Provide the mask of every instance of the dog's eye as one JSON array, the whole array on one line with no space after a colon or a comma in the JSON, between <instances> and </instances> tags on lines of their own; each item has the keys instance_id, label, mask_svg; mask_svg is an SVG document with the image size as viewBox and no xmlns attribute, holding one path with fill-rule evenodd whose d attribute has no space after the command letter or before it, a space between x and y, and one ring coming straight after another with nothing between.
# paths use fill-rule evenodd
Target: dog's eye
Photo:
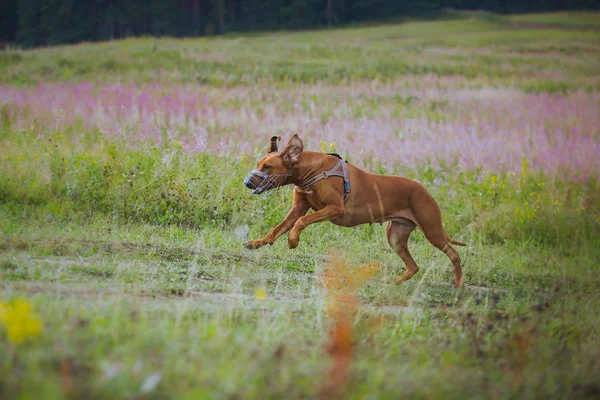
<instances>
[{"instance_id":1,"label":"dog's eye","mask_svg":"<svg viewBox=\"0 0 600 400\"><path fill-rule=\"evenodd\" d=\"M264 165L263 168L264 170L268 170L272 167L269 165Z\"/></svg>"}]
</instances>

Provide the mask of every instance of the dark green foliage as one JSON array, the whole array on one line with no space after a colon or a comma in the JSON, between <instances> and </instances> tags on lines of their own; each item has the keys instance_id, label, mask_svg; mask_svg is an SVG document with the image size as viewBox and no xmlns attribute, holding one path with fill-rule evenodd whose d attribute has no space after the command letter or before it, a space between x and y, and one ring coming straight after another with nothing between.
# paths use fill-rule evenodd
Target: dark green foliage
<instances>
[{"instance_id":1,"label":"dark green foliage","mask_svg":"<svg viewBox=\"0 0 600 400\"><path fill-rule=\"evenodd\" d=\"M18 26L17 21L17 0L3 0L0 4L0 45L5 42L10 42L14 41Z\"/></svg>"},{"instance_id":2,"label":"dark green foliage","mask_svg":"<svg viewBox=\"0 0 600 400\"><path fill-rule=\"evenodd\" d=\"M403 2L391 0L215 0L208 1L190 0L167 1L163 0L22 0L6 0L0 6L0 44L14 42L27 47L114 39L143 35L184 37L189 36L208 36L233 32L282 29L301 29L370 21L409 18L457 17L456 13L448 14L446 9L469 10L485 10L491 12L481 14L483 18L489 17L494 18L494 13L516 13L598 8L593 0L542 0L534 2L526 2L511 0L412 0Z\"/></svg>"}]
</instances>

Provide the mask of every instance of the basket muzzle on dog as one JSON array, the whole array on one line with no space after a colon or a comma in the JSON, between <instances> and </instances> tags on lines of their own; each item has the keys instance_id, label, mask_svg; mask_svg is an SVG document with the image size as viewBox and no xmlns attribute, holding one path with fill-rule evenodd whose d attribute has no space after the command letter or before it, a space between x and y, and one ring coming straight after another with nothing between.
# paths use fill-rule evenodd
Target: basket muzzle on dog
<instances>
[{"instance_id":1,"label":"basket muzzle on dog","mask_svg":"<svg viewBox=\"0 0 600 400\"><path fill-rule=\"evenodd\" d=\"M286 174L274 174L270 175L257 169L252 170L246 177L244 180L244 184L247 188L252 189L252 194L260 194L271 189L286 185L291 177L294 168L290 168L290 171Z\"/></svg>"}]
</instances>

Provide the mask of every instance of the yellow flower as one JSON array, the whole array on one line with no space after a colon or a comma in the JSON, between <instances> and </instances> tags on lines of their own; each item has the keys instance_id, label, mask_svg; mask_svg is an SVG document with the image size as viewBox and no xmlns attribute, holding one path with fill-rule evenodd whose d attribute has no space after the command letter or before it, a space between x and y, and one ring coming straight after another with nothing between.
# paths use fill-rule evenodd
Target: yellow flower
<instances>
[{"instance_id":1,"label":"yellow flower","mask_svg":"<svg viewBox=\"0 0 600 400\"><path fill-rule=\"evenodd\" d=\"M263 288L257 288L255 292L255 298L259 300L263 300L267 298L268 294L266 290Z\"/></svg>"},{"instance_id":2,"label":"yellow flower","mask_svg":"<svg viewBox=\"0 0 600 400\"><path fill-rule=\"evenodd\" d=\"M9 341L15 344L21 344L29 337L33 338L39 336L43 327L40 319L32 312L30 303L24 299L17 299L10 303L0 303L0 321L5 327Z\"/></svg>"},{"instance_id":3,"label":"yellow flower","mask_svg":"<svg viewBox=\"0 0 600 400\"><path fill-rule=\"evenodd\" d=\"M323 141L320 142L321 146L321 151L322 153L326 153L327 151L327 143Z\"/></svg>"}]
</instances>

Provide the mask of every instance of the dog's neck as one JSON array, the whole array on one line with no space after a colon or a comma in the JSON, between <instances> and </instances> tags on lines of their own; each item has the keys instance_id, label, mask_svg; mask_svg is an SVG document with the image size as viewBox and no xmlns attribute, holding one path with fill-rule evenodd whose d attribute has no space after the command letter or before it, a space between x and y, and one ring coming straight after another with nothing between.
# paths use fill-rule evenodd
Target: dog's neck
<instances>
[{"instance_id":1,"label":"dog's neck","mask_svg":"<svg viewBox=\"0 0 600 400\"><path fill-rule=\"evenodd\" d=\"M320 152L304 151L302 154L298 162L294 164L291 178L289 183L299 186L301 185L309 179L326 169L332 168L334 164L328 166L326 162L330 157Z\"/></svg>"}]
</instances>

